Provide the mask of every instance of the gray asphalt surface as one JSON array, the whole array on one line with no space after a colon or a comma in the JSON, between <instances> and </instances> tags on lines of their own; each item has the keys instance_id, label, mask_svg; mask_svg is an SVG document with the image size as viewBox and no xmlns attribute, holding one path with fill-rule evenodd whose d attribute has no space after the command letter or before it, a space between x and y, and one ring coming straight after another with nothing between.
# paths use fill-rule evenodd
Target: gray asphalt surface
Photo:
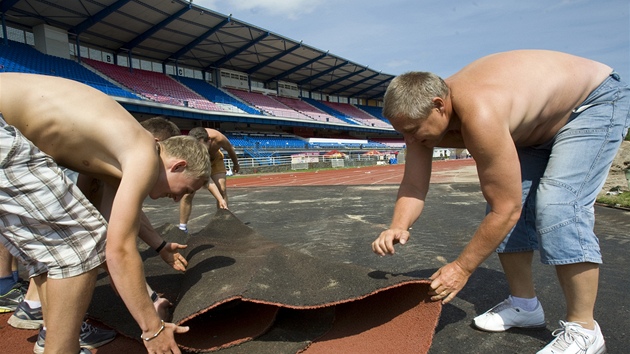
<instances>
[{"instance_id":1,"label":"gray asphalt surface","mask_svg":"<svg viewBox=\"0 0 630 354\"><path fill-rule=\"evenodd\" d=\"M242 222L268 238L300 252L332 262L350 263L394 274L403 274L426 279L444 263L455 259L468 241L485 212L485 203L477 185L473 183L432 184L423 215L413 228L411 238L407 245L398 248L395 256L380 257L372 253L370 243L389 225L398 186L393 185L373 186L261 187L229 188L230 209ZM452 302L444 306L430 353L534 353L546 345L553 338L551 334L565 314L564 301L553 267L542 265L535 259L534 266L537 291L546 313L547 328L539 330L512 330L502 333L487 333L474 329L471 324L473 318L507 297L508 288L497 257L493 255L473 274L467 285ZM609 353L629 353L630 302L628 298L628 272L630 268L630 212L603 207L596 207L597 220L596 227L605 261L601 268L599 294L595 313L605 337ZM168 200L146 200L145 211L155 226L178 222L178 205ZM200 191L195 197L192 217L189 225L191 233L200 230L216 210L215 201L208 192Z\"/></svg>"}]
</instances>

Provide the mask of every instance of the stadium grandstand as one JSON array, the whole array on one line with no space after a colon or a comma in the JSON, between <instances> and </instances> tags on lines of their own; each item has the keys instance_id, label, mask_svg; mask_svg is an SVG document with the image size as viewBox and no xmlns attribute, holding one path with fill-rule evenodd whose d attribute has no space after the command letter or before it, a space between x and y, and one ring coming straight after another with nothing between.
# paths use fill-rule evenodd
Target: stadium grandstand
<instances>
[{"instance_id":1,"label":"stadium grandstand","mask_svg":"<svg viewBox=\"0 0 630 354\"><path fill-rule=\"evenodd\" d=\"M2 24L0 48L0 72L20 72L59 76L82 82L110 95L140 121L158 115L166 117L177 124L184 132L198 126L218 129L228 137L242 158L261 159L268 162L275 158L323 154L334 148L345 156L360 156L367 152L382 151L381 161L404 150L404 141L381 114L382 97L392 76L239 20L196 5L192 1L106 0L79 1L45 0L3 0L0 5Z\"/></svg>"}]
</instances>

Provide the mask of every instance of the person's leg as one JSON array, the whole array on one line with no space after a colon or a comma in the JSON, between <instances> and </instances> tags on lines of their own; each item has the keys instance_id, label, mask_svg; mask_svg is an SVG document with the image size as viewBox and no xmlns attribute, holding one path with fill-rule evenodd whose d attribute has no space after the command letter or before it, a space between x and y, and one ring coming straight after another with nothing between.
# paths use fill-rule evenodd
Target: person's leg
<instances>
[{"instance_id":1,"label":"person's leg","mask_svg":"<svg viewBox=\"0 0 630 354\"><path fill-rule=\"evenodd\" d=\"M36 285L33 279L29 280L29 284L26 295L25 296L25 300L32 301L40 302L40 300Z\"/></svg>"},{"instance_id":2,"label":"person's leg","mask_svg":"<svg viewBox=\"0 0 630 354\"><path fill-rule=\"evenodd\" d=\"M34 278L42 301L46 328L46 340L45 349L46 353L78 353L80 349L79 340L79 335L82 323L93 293L98 267L85 273L73 277L58 279L45 279L42 275Z\"/></svg>"},{"instance_id":3,"label":"person's leg","mask_svg":"<svg viewBox=\"0 0 630 354\"><path fill-rule=\"evenodd\" d=\"M42 313L45 318L47 306L47 299L46 297L47 291L46 287L47 273L45 273L40 275L32 277L31 282L29 286L29 291L32 285L34 285L37 296L39 299L42 310Z\"/></svg>"},{"instance_id":4,"label":"person's leg","mask_svg":"<svg viewBox=\"0 0 630 354\"><path fill-rule=\"evenodd\" d=\"M24 297L25 291L24 287L18 279L17 272L16 260L5 246L0 243L0 313L15 311Z\"/></svg>"},{"instance_id":5,"label":"person's leg","mask_svg":"<svg viewBox=\"0 0 630 354\"><path fill-rule=\"evenodd\" d=\"M16 282L13 276L13 263L14 259L7 249L7 248L0 244L0 295L7 293L13 286Z\"/></svg>"},{"instance_id":6,"label":"person's leg","mask_svg":"<svg viewBox=\"0 0 630 354\"><path fill-rule=\"evenodd\" d=\"M575 264L563 265L556 266L556 270L560 284L564 293L567 306L567 310L566 321L579 323L585 328L590 329L594 329L594 317L593 310L595 305L598 289L599 269L599 265L595 263L579 263Z\"/></svg>"},{"instance_id":7,"label":"person's leg","mask_svg":"<svg viewBox=\"0 0 630 354\"><path fill-rule=\"evenodd\" d=\"M228 202L226 180L226 175L227 171L224 160L224 156L220 149L215 154L211 156L211 178L218 190L225 203L225 207L228 207ZM217 198L217 209L221 209L221 205Z\"/></svg>"},{"instance_id":8,"label":"person's leg","mask_svg":"<svg viewBox=\"0 0 630 354\"><path fill-rule=\"evenodd\" d=\"M520 298L532 298L536 297L536 294L534 286L532 269L533 251L526 252L502 253L498 255L507 280L511 295Z\"/></svg>"},{"instance_id":9,"label":"person's leg","mask_svg":"<svg viewBox=\"0 0 630 354\"><path fill-rule=\"evenodd\" d=\"M543 263L556 266L556 271L567 302L567 320L575 317L592 324L592 315L598 286L599 268L602 258L597 237L594 232L595 217L594 202L605 181L614 158L623 138L623 124L615 123L616 118L610 116L617 110L605 97L602 102L597 102L579 114L575 114L556 136L550 160L537 192L536 219L537 229L540 236L541 258ZM625 114L621 120L625 123Z\"/></svg>"},{"instance_id":10,"label":"person's leg","mask_svg":"<svg viewBox=\"0 0 630 354\"><path fill-rule=\"evenodd\" d=\"M190 217L192 209L192 203L195 193L195 192L188 194L184 195L180 201L180 215L179 220L180 224L179 228L187 232L187 223Z\"/></svg>"},{"instance_id":11,"label":"person's leg","mask_svg":"<svg viewBox=\"0 0 630 354\"><path fill-rule=\"evenodd\" d=\"M43 318L42 307L37 288L34 279L30 279L29 285L25 296L7 322L10 325L15 328L22 329L38 329L43 323Z\"/></svg>"},{"instance_id":12,"label":"person's leg","mask_svg":"<svg viewBox=\"0 0 630 354\"><path fill-rule=\"evenodd\" d=\"M226 174L227 173L224 172L220 173L216 173L211 176L212 179L219 190L226 204L228 204L227 188L226 183ZM217 200L217 206L218 210L220 208L219 203Z\"/></svg>"},{"instance_id":13,"label":"person's leg","mask_svg":"<svg viewBox=\"0 0 630 354\"><path fill-rule=\"evenodd\" d=\"M0 241L14 257L18 257L26 265L38 288L44 308L47 323L51 326L49 353L77 353L79 349L79 333L83 317L92 294L96 276L96 268L105 261L106 222L76 186L56 165L49 156L43 153L10 126L4 126L0 131L0 155L5 161L0 173L3 184L0 190L0 211L5 215L0 222L3 231L0 235ZM37 173L33 173L32 166L38 166ZM52 279L47 280L45 274Z\"/></svg>"},{"instance_id":14,"label":"person's leg","mask_svg":"<svg viewBox=\"0 0 630 354\"><path fill-rule=\"evenodd\" d=\"M538 189L536 224L540 239L541 262L554 265L566 301L567 313L564 321L560 321L558 336L539 353L556 353L559 348L569 347L574 353L580 348L588 348L589 353L601 352L605 350L604 338L594 318L594 309L598 288L599 264L603 262L598 239L594 232L595 218L594 203L605 181L617 151L628 129L630 104L630 90L619 82L619 76L611 75L574 111L566 125L556 134L549 163Z\"/></svg>"},{"instance_id":15,"label":"person's leg","mask_svg":"<svg viewBox=\"0 0 630 354\"><path fill-rule=\"evenodd\" d=\"M534 252L538 247L538 242L535 221L536 207L535 203L538 185L547 165L549 158L549 150L542 146L538 148L522 148L518 149L519 162L521 167L522 191L522 210L520 219L510 233L499 247L499 256L509 287L511 296L521 298L531 299L536 297L531 266Z\"/></svg>"},{"instance_id":16,"label":"person's leg","mask_svg":"<svg viewBox=\"0 0 630 354\"><path fill-rule=\"evenodd\" d=\"M510 289L510 296L505 300L484 313L474 318L473 323L478 328L486 331L501 332L513 327L531 328L543 327L545 323L544 312L536 295L533 281L532 268L533 251L538 248L538 243L535 222L535 210L536 188L547 164L549 153L547 149L522 148L518 151L521 168L522 188L522 212L519 220L513 229L500 245L497 250Z\"/></svg>"}]
</instances>

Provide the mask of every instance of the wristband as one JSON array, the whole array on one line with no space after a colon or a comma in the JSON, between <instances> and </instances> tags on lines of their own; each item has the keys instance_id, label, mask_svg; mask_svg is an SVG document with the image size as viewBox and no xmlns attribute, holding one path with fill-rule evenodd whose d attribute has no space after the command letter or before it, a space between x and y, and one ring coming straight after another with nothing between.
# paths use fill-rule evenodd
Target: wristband
<instances>
[{"instance_id":1,"label":"wristband","mask_svg":"<svg viewBox=\"0 0 630 354\"><path fill-rule=\"evenodd\" d=\"M141 334L140 338L145 341L150 341L154 339L164 330L165 326L165 324L163 320L161 320L161 326L159 330L156 333L150 337L144 338Z\"/></svg>"},{"instance_id":2,"label":"wristband","mask_svg":"<svg viewBox=\"0 0 630 354\"><path fill-rule=\"evenodd\" d=\"M160 244L161 245L154 250L158 253L160 253L161 250L166 246L167 242L165 241L164 241Z\"/></svg>"},{"instance_id":3,"label":"wristband","mask_svg":"<svg viewBox=\"0 0 630 354\"><path fill-rule=\"evenodd\" d=\"M150 297L151 297L152 302L155 303L159 298L158 294L154 291L153 291Z\"/></svg>"}]
</instances>

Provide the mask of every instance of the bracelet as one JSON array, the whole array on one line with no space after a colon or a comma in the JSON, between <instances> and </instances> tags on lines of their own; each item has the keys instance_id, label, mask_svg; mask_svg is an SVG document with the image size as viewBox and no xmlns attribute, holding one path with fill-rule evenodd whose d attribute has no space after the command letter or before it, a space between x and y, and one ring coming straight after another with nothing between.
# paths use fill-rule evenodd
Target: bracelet
<instances>
[{"instance_id":1,"label":"bracelet","mask_svg":"<svg viewBox=\"0 0 630 354\"><path fill-rule=\"evenodd\" d=\"M163 320L161 320L161 326L160 328L153 336L145 338L141 335L140 338L145 341L150 341L156 338L165 328L165 324Z\"/></svg>"},{"instance_id":2,"label":"bracelet","mask_svg":"<svg viewBox=\"0 0 630 354\"><path fill-rule=\"evenodd\" d=\"M166 246L167 242L165 241L164 241L160 244L161 245L154 250L158 253L160 253L161 250Z\"/></svg>"},{"instance_id":3,"label":"bracelet","mask_svg":"<svg viewBox=\"0 0 630 354\"><path fill-rule=\"evenodd\" d=\"M159 298L158 294L154 291L153 291L150 297L151 297L152 302L155 303Z\"/></svg>"}]
</instances>

